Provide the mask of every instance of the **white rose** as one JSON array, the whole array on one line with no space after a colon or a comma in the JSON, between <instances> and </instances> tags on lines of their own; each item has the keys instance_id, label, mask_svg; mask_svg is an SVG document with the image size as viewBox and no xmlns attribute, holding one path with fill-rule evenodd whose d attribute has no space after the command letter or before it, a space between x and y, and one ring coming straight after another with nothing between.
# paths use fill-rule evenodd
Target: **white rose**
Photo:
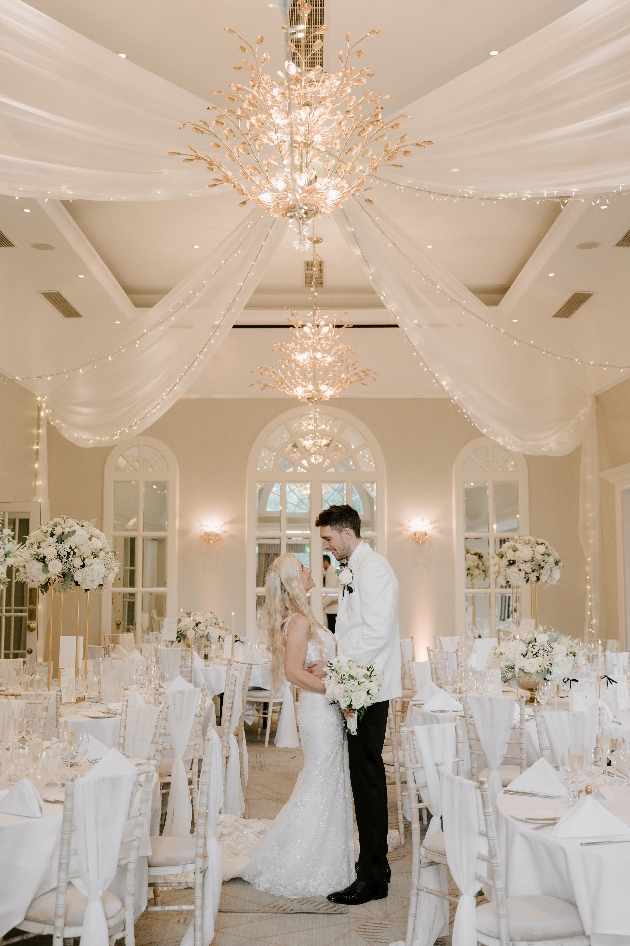
<instances>
[{"instance_id":1,"label":"white rose","mask_svg":"<svg viewBox=\"0 0 630 946\"><path fill-rule=\"evenodd\" d=\"M89 541L91 546L94 550L98 550L102 548L103 548L103 544L100 539L96 537L92 537Z\"/></svg>"},{"instance_id":2,"label":"white rose","mask_svg":"<svg viewBox=\"0 0 630 946\"><path fill-rule=\"evenodd\" d=\"M352 582L353 578L353 574L351 569L345 566L340 572L338 577L340 584L344 586L348 586Z\"/></svg>"},{"instance_id":3,"label":"white rose","mask_svg":"<svg viewBox=\"0 0 630 946\"><path fill-rule=\"evenodd\" d=\"M39 561L31 560L26 563L26 573L30 583L36 584L40 584L44 582L46 577L43 570L43 565Z\"/></svg>"},{"instance_id":4,"label":"white rose","mask_svg":"<svg viewBox=\"0 0 630 946\"><path fill-rule=\"evenodd\" d=\"M63 567L61 562L58 560L52 560L54 561L49 561L48 565L49 573L53 575L57 575L61 572Z\"/></svg>"},{"instance_id":5,"label":"white rose","mask_svg":"<svg viewBox=\"0 0 630 946\"><path fill-rule=\"evenodd\" d=\"M548 642L549 638L548 634L544 633L537 635L536 639L538 643L545 644Z\"/></svg>"},{"instance_id":6,"label":"white rose","mask_svg":"<svg viewBox=\"0 0 630 946\"><path fill-rule=\"evenodd\" d=\"M49 560L57 557L57 551L55 546L45 546L42 551L45 558Z\"/></svg>"}]
</instances>

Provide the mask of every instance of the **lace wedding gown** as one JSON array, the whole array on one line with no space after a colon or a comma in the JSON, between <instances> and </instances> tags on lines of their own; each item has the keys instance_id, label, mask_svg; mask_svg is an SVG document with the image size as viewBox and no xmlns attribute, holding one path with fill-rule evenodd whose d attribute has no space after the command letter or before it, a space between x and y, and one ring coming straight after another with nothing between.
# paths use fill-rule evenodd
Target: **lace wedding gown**
<instances>
[{"instance_id":1,"label":"lace wedding gown","mask_svg":"<svg viewBox=\"0 0 630 946\"><path fill-rule=\"evenodd\" d=\"M338 706L329 704L326 695L300 690L298 716L304 764L290 799L280 812L245 867L239 871L240 876L260 890L288 898L321 896L346 887L355 879L354 839L350 782L344 720ZM334 636L327 630L317 627L315 638L309 642L305 666L315 660L333 660L337 654Z\"/></svg>"}]
</instances>

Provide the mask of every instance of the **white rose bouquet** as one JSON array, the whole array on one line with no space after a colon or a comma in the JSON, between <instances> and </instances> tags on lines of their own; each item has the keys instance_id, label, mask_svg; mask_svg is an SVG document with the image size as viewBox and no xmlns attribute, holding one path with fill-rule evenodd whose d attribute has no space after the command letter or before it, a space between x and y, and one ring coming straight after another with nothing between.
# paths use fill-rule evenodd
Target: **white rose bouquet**
<instances>
[{"instance_id":1,"label":"white rose bouquet","mask_svg":"<svg viewBox=\"0 0 630 946\"><path fill-rule=\"evenodd\" d=\"M64 592L74 585L87 591L102 587L112 582L120 566L115 553L109 546L106 537L92 523L63 516L56 518L32 532L17 553L17 579L39 586L45 592L54 585L58 590Z\"/></svg>"},{"instance_id":2,"label":"white rose bouquet","mask_svg":"<svg viewBox=\"0 0 630 946\"><path fill-rule=\"evenodd\" d=\"M177 624L177 642L185 640L202 641L209 643L221 641L225 636L231 633L227 625L221 621L215 612L206 610L204 611L190 611L179 617Z\"/></svg>"},{"instance_id":3,"label":"white rose bouquet","mask_svg":"<svg viewBox=\"0 0 630 946\"><path fill-rule=\"evenodd\" d=\"M503 544L499 550L491 556L491 566L492 576L500 587L523 586L530 583L555 584L559 580L563 563L555 551L546 541L529 536L517 536Z\"/></svg>"},{"instance_id":4,"label":"white rose bouquet","mask_svg":"<svg viewBox=\"0 0 630 946\"><path fill-rule=\"evenodd\" d=\"M347 730L352 734L356 734L357 728L357 720L363 716L365 709L373 703L383 683L384 675L382 671L376 671L373 665L366 667L360 665L353 660L345 661L337 659L328 663L328 671L324 681L326 689L326 695L330 703L338 703L342 709L356 711L347 721Z\"/></svg>"},{"instance_id":5,"label":"white rose bouquet","mask_svg":"<svg viewBox=\"0 0 630 946\"><path fill-rule=\"evenodd\" d=\"M512 635L506 638L492 650L488 658L487 667L491 669L500 668L502 681L514 685L528 683L535 678L536 684L544 679L558 684L567 677L571 677L576 671L578 662L578 643L567 635L562 635L552 628L543 626L534 631L528 632L518 637Z\"/></svg>"},{"instance_id":6,"label":"white rose bouquet","mask_svg":"<svg viewBox=\"0 0 630 946\"><path fill-rule=\"evenodd\" d=\"M8 584L7 569L16 563L18 554L19 546L15 540L11 530L5 529L0 532L0 588Z\"/></svg>"},{"instance_id":7,"label":"white rose bouquet","mask_svg":"<svg viewBox=\"0 0 630 946\"><path fill-rule=\"evenodd\" d=\"M472 583L477 580L486 580L488 576L488 562L487 558L480 550L466 546L465 552L466 554L466 577Z\"/></svg>"}]
</instances>

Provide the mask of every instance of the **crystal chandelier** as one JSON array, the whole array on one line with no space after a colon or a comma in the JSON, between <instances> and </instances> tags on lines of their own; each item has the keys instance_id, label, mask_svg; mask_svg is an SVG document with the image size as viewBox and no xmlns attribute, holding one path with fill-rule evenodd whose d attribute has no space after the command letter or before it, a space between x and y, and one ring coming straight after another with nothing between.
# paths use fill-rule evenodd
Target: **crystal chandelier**
<instances>
[{"instance_id":1,"label":"crystal chandelier","mask_svg":"<svg viewBox=\"0 0 630 946\"><path fill-rule=\"evenodd\" d=\"M217 90L212 94L225 95L228 107L207 106L213 116L209 121L187 122L180 126L210 138L209 151L199 151L189 144L190 153L168 152L183 157L185 161L203 161L214 176L210 188L229 183L244 199L242 206L251 201L273 216L287 218L298 232L297 247L307 249L305 223L340 206L345 200L367 189L370 177L382 166L402 167L400 157L411 155L410 147L424 148L430 141L408 143L405 133L392 142L389 134L402 129L401 115L384 122L380 100L391 98L368 89L359 94L355 91L374 75L366 66L359 68L352 60L364 57L359 41L351 45L349 32L346 36L346 50L337 54L342 67L337 73L326 73L316 61L327 26L309 27L310 3L298 0L297 6L302 22L293 26L285 23L285 69L278 82L262 71L271 56L259 53L265 37L259 35L254 47L233 30L225 29L242 41L237 49L247 57L234 70L249 72L249 85L232 83L227 93ZM374 29L361 39L380 33Z\"/></svg>"},{"instance_id":2,"label":"crystal chandelier","mask_svg":"<svg viewBox=\"0 0 630 946\"><path fill-rule=\"evenodd\" d=\"M334 435L332 424L332 419L324 419L320 413L319 409L315 408L307 415L300 418L301 433L299 437L300 442L306 453L311 464L318 465L323 462L325 452L330 445Z\"/></svg>"}]
</instances>

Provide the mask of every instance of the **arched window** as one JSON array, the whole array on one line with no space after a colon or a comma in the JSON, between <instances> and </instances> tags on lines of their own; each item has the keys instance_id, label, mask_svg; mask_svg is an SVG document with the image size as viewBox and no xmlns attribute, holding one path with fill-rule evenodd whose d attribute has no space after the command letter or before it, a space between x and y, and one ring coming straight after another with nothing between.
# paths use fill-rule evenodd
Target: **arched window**
<instances>
[{"instance_id":1,"label":"arched window","mask_svg":"<svg viewBox=\"0 0 630 946\"><path fill-rule=\"evenodd\" d=\"M485 436L471 441L459 454L454 466L457 607L457 633L462 634L465 627L470 627L478 636L496 636L497 630L511 625L511 595L496 588L489 574L489 555L515 534L529 534L529 522L527 466L524 456L505 449ZM529 607L529 596L522 596L522 612Z\"/></svg>"},{"instance_id":2,"label":"arched window","mask_svg":"<svg viewBox=\"0 0 630 946\"><path fill-rule=\"evenodd\" d=\"M362 537L374 547L385 553L384 466L380 449L369 431L350 414L328 406L315 410L302 406L281 416L268 425L257 440L250 455L248 474L248 543L247 622L249 627L256 626L264 598L264 586L267 570L272 561L284 552L293 552L306 565L313 568L314 587L311 597L313 612L322 619L323 549L314 522L320 511L331 505L349 503L359 512L362 522Z\"/></svg>"},{"instance_id":3,"label":"arched window","mask_svg":"<svg viewBox=\"0 0 630 946\"><path fill-rule=\"evenodd\" d=\"M104 531L109 538L121 564L111 591L103 596L103 630L111 633L157 630L159 618L175 617L177 613L177 463L171 451L158 440L148 437L138 437L132 441L119 445L110 453L105 466L104 499Z\"/></svg>"}]
</instances>

